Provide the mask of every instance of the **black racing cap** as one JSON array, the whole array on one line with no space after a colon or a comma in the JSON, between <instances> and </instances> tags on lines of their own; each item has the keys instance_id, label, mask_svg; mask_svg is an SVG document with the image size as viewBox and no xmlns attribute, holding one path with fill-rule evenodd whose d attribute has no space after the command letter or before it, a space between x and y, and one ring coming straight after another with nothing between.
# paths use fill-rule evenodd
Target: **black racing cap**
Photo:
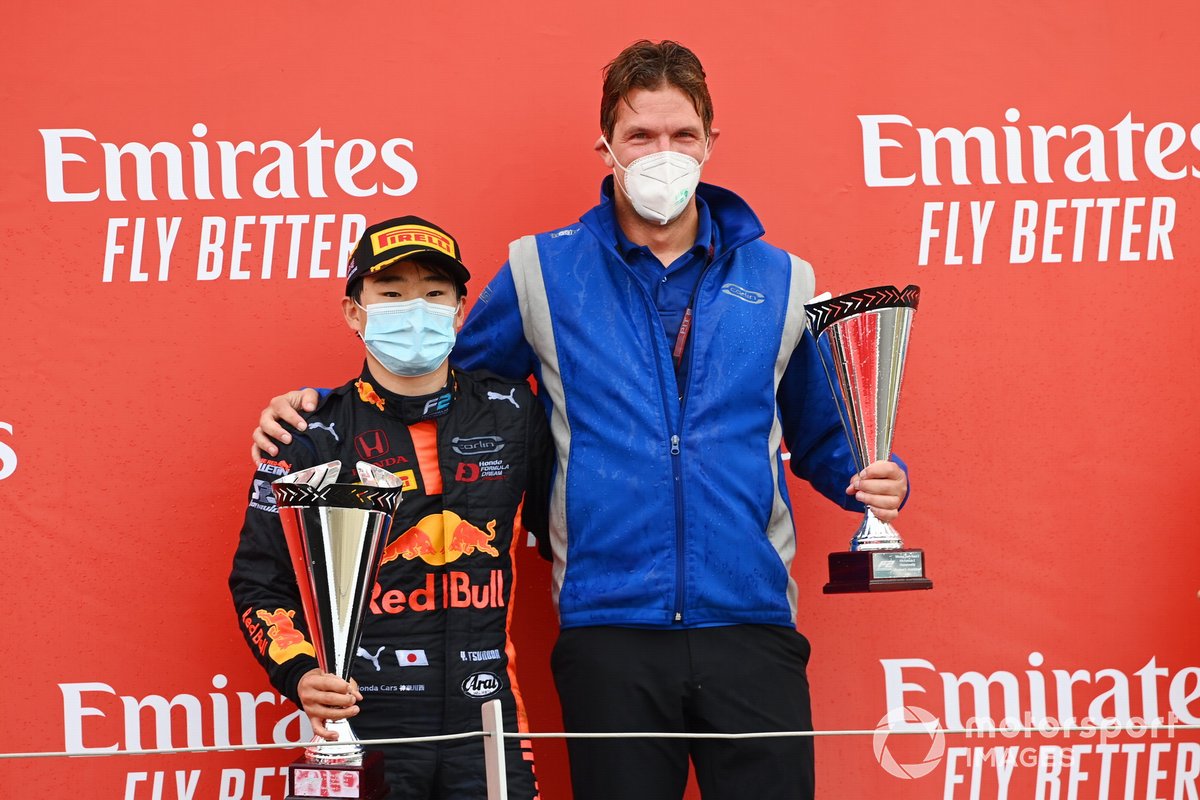
<instances>
[{"instance_id":1,"label":"black racing cap","mask_svg":"<svg viewBox=\"0 0 1200 800\"><path fill-rule=\"evenodd\" d=\"M346 295L351 296L353 285L367 275L380 271L404 259L417 256L423 261L441 265L456 283L465 286L470 277L470 272L462 262L460 249L456 240L442 228L419 217L411 215L392 219L369 226L364 232L349 259L346 278Z\"/></svg>"}]
</instances>

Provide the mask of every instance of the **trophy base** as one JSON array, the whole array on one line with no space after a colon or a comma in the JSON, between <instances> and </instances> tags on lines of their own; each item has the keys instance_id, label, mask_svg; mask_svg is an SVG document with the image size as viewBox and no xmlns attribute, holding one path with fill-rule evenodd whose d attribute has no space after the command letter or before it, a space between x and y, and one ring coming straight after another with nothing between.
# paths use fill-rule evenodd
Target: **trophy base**
<instances>
[{"instance_id":1,"label":"trophy base","mask_svg":"<svg viewBox=\"0 0 1200 800\"><path fill-rule=\"evenodd\" d=\"M302 758L288 766L286 800L311 800L315 798L349 798L353 800L382 800L389 792L384 776L382 755L378 752L369 752L364 756L361 765L333 765L313 763Z\"/></svg>"},{"instance_id":2,"label":"trophy base","mask_svg":"<svg viewBox=\"0 0 1200 800\"><path fill-rule=\"evenodd\" d=\"M894 550L856 551L830 553L828 557L830 580L822 590L827 594L915 590L932 588L932 583L925 575L924 553L922 549L900 549Z\"/></svg>"}]
</instances>

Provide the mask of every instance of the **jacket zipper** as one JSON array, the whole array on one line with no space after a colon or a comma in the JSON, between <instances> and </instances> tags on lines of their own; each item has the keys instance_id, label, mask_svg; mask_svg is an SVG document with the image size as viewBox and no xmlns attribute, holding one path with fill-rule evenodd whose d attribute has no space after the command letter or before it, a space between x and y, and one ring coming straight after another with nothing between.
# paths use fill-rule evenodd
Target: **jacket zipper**
<instances>
[{"instance_id":1,"label":"jacket zipper","mask_svg":"<svg viewBox=\"0 0 1200 800\"><path fill-rule=\"evenodd\" d=\"M683 356L687 359L688 369L683 386L678 386L678 376L675 376L679 390L679 406L678 429L671 437L671 450L674 483L677 526L677 583L675 605L674 622L681 625L684 621L684 610L686 601L684 561L685 557L684 520L685 509L683 501L681 459L682 429L686 415L686 406L693 374L694 350L691 346L697 327L697 306L696 299L699 295L703 282L714 265L714 255L710 246L708 259L697 280L689 306L691 310L691 332Z\"/></svg>"},{"instance_id":2,"label":"jacket zipper","mask_svg":"<svg viewBox=\"0 0 1200 800\"><path fill-rule=\"evenodd\" d=\"M676 527L676 586L673 622L682 623L685 598L684 586L685 574L684 510L680 456L681 450L681 436L675 432L670 439L670 453L672 460L673 481L675 497ZM682 424L682 406L680 416L680 427Z\"/></svg>"},{"instance_id":3,"label":"jacket zipper","mask_svg":"<svg viewBox=\"0 0 1200 800\"><path fill-rule=\"evenodd\" d=\"M685 355L688 360L687 380L683 386L678 385L678 376L674 376L677 390L676 400L679 404L676 429L669 434L669 453L671 457L676 519L676 584L674 608L672 622L678 624L684 623L685 583L684 557L685 553L684 530L684 509L681 468L682 428L688 392L692 375L693 349L689 340ZM653 300L623 258L617 253L617 259L639 286L646 301L647 319L652 329L656 324L666 340ZM710 245L708 260L698 278L689 307L693 308L691 324L694 332L696 325L695 299L705 278L714 265L715 255ZM671 400L666 391L666 382L660 359L656 358L655 363L659 378L665 419L671 420ZM668 360L673 363L672 354L668 351Z\"/></svg>"},{"instance_id":4,"label":"jacket zipper","mask_svg":"<svg viewBox=\"0 0 1200 800\"><path fill-rule=\"evenodd\" d=\"M683 566L683 501L681 487L681 473L680 464L681 438L677 430L670 431L669 444L669 452L671 460L676 522L676 583L673 615L672 620L676 623L682 622L683 582L684 573ZM660 397L663 402L664 417L669 427L672 414L670 394L666 390L666 379L660 358L654 358L661 388ZM648 321L652 330L656 325L666 338L653 303L648 294L643 290L647 298L646 308ZM675 402L680 402L677 395Z\"/></svg>"}]
</instances>

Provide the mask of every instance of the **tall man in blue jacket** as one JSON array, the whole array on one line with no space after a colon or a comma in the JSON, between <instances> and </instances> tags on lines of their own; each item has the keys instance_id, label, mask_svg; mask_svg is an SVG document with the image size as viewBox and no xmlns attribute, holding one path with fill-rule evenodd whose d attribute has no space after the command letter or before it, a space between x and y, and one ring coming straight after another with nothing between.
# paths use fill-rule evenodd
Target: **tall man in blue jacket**
<instances>
[{"instance_id":1,"label":"tall man in blue jacket","mask_svg":"<svg viewBox=\"0 0 1200 800\"><path fill-rule=\"evenodd\" d=\"M479 297L452 357L463 368L485 367L509 378L536 376L550 419L557 460L550 523L555 597L562 629L551 660L567 729L573 731L737 732L810 729L811 715L806 670L810 644L794 627L797 591L789 573L796 540L780 454L786 442L794 472L830 498L855 511L869 504L883 521L893 519L907 492L906 473L894 462L876 462L857 476L811 336L805 330L803 305L814 293L811 265L762 241L763 227L749 206L733 192L697 181L718 137L703 68L692 52L673 42L639 41L606 67L597 151L612 174L601 183L601 202L567 227L515 241L508 262ZM792 738L739 740L626 739L568 741L575 800L623 798L675 800L684 794L690 756L705 800L813 797L812 740ZM265 410L256 442L272 452L263 433L278 434L275 415L298 424L290 405L316 399L292 392Z\"/></svg>"}]
</instances>

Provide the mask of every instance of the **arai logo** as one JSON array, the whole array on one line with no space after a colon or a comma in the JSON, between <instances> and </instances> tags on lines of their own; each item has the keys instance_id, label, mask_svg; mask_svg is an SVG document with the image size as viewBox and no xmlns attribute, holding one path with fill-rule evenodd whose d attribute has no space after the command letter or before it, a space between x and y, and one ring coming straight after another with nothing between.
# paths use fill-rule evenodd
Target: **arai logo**
<instances>
[{"instance_id":1,"label":"arai logo","mask_svg":"<svg viewBox=\"0 0 1200 800\"><path fill-rule=\"evenodd\" d=\"M502 687L501 680L492 672L480 672L471 675L463 681L461 688L463 693L468 696L478 698L488 697L500 691Z\"/></svg>"}]
</instances>

